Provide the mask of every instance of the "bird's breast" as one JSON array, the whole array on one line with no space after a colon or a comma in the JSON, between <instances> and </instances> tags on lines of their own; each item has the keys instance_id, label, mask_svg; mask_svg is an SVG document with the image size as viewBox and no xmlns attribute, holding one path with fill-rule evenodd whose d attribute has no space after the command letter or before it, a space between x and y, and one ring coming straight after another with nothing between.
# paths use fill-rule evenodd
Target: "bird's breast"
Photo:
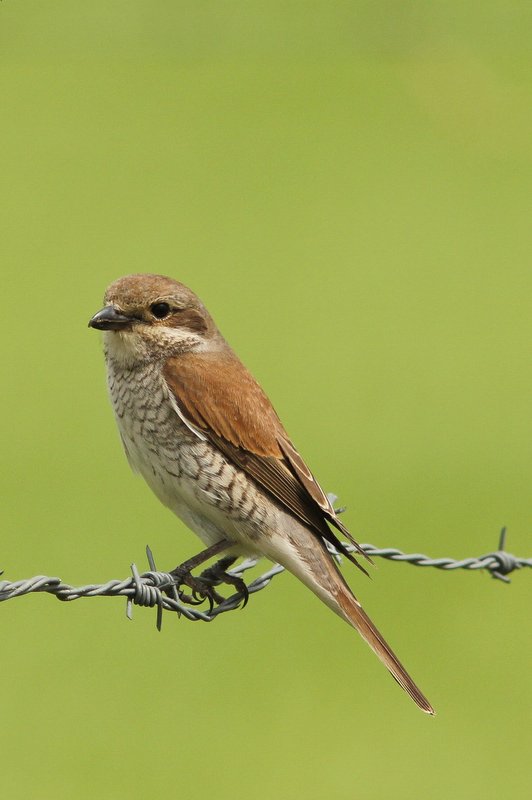
<instances>
[{"instance_id":1,"label":"bird's breast","mask_svg":"<svg viewBox=\"0 0 532 800\"><path fill-rule=\"evenodd\" d=\"M159 499L173 511L209 545L223 536L229 536L243 524L251 531L260 529L269 510L269 504L260 490L243 472L227 460L223 454L206 440L197 436L180 418L169 398L168 389L158 363L133 370L120 368L108 361L108 379L109 391L124 448L132 468L142 475Z\"/></svg>"}]
</instances>

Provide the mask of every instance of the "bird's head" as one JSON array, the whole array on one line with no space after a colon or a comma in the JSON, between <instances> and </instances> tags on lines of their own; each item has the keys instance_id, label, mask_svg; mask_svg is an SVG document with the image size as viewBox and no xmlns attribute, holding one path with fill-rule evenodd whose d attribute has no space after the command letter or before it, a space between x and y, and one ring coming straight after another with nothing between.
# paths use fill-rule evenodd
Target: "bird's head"
<instances>
[{"instance_id":1,"label":"bird's head","mask_svg":"<svg viewBox=\"0 0 532 800\"><path fill-rule=\"evenodd\" d=\"M164 357L169 357L192 351L212 351L220 348L224 342L213 320L197 296L183 284L165 276L148 274L135 274L120 278L109 286L104 295L104 307L90 319L89 326L105 332L105 347L107 356L121 362L124 366Z\"/></svg>"}]
</instances>

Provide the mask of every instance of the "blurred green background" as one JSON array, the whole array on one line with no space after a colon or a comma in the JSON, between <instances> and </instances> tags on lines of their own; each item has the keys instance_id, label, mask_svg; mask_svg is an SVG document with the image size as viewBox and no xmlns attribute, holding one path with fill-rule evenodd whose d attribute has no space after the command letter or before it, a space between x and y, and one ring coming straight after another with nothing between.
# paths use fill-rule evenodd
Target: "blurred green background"
<instances>
[{"instance_id":1,"label":"blurred green background","mask_svg":"<svg viewBox=\"0 0 532 800\"><path fill-rule=\"evenodd\" d=\"M530 45L532 6L524 2L334 2L224 2L5 0L0 4L2 233L2 566L9 580L49 573L77 585L127 576L131 560L143 567L147 541L165 569L196 552L199 543L128 470L108 404L99 336L85 327L109 282L127 272L152 271L171 274L198 292L241 357L265 386L298 446L324 486L349 507L344 519L358 539L438 556L470 557L496 549L499 527L508 525L510 551L531 556L531 205L532 125ZM36 594L2 605L1 784L6 797L134 799L154 795L272 798L529 798L532 710L530 611L532 574L514 574L510 587L473 573L445 573L380 562L371 582L345 567L353 588L438 710L435 720L420 714L357 636L286 574L236 612L208 626L170 618L157 634L154 611L139 609L127 623L123 601L107 599L62 604Z\"/></svg>"}]
</instances>

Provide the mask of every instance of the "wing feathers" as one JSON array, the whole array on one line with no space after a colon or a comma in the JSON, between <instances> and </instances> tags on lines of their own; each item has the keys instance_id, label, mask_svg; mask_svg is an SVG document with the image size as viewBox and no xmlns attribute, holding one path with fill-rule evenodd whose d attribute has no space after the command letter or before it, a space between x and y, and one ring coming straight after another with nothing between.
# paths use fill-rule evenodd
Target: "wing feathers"
<instances>
[{"instance_id":1,"label":"wing feathers","mask_svg":"<svg viewBox=\"0 0 532 800\"><path fill-rule=\"evenodd\" d=\"M269 400L259 385L231 351L213 353L185 354L167 361L163 373L180 418L202 438L207 438L281 504L287 510L310 527L315 534L329 542L361 569L366 572L343 545L327 524L332 524L355 544L361 554L370 560L338 518L330 502L290 440Z\"/></svg>"},{"instance_id":2,"label":"wing feathers","mask_svg":"<svg viewBox=\"0 0 532 800\"><path fill-rule=\"evenodd\" d=\"M255 380L232 353L203 353L199 355L189 353L167 361L163 370L164 376L180 407L191 423L206 431L211 431L228 442L258 455L280 457L281 453L275 433L277 428L283 428L267 397Z\"/></svg>"},{"instance_id":3,"label":"wing feathers","mask_svg":"<svg viewBox=\"0 0 532 800\"><path fill-rule=\"evenodd\" d=\"M284 439L279 442L285 456L288 460L301 483L305 488L309 495L322 510L327 520L346 536L355 547L359 553L363 556L371 563L373 563L372 559L365 553L347 529L339 519L332 505L299 454L295 449L290 441ZM348 553L335 536L335 542L331 542L345 554ZM349 556L351 560L359 566L360 565Z\"/></svg>"}]
</instances>

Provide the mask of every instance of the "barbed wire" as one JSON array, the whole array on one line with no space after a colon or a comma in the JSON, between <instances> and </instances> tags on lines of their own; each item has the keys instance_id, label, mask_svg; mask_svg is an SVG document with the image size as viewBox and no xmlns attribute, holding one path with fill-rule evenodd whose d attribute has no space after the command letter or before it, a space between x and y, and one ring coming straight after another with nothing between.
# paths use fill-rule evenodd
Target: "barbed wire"
<instances>
[{"instance_id":1,"label":"barbed wire","mask_svg":"<svg viewBox=\"0 0 532 800\"><path fill-rule=\"evenodd\" d=\"M132 605L157 608L157 628L161 628L163 611L174 611L190 620L209 622L221 614L235 609L247 600L247 596L266 588L275 576L283 572L284 568L278 563L246 585L246 591L238 591L215 606L211 600L209 610L197 608L198 599L194 597L185 598L178 588L175 575L157 570L151 549L146 547L150 570L140 574L135 564L131 565L132 576L123 580L111 580L103 584L93 584L77 587L64 583L60 578L41 575L13 582L5 580L0 581L0 602L33 593L48 593L63 601L71 601L85 597L125 597L127 601L127 617L132 618ZM489 572L493 578L510 583L508 575L518 569L532 566L532 558L519 558L505 551L506 528L502 528L498 550L478 557L459 560L448 558L432 558L420 553L407 554L395 548L380 548L368 543L359 546L370 557L379 557L420 567L431 567L447 571L460 569ZM246 559L227 573L234 578L241 579L246 572L256 566L258 559ZM342 556L335 549L329 546L330 553L340 561ZM345 543L346 549L352 552L357 550L351 543Z\"/></svg>"}]
</instances>

